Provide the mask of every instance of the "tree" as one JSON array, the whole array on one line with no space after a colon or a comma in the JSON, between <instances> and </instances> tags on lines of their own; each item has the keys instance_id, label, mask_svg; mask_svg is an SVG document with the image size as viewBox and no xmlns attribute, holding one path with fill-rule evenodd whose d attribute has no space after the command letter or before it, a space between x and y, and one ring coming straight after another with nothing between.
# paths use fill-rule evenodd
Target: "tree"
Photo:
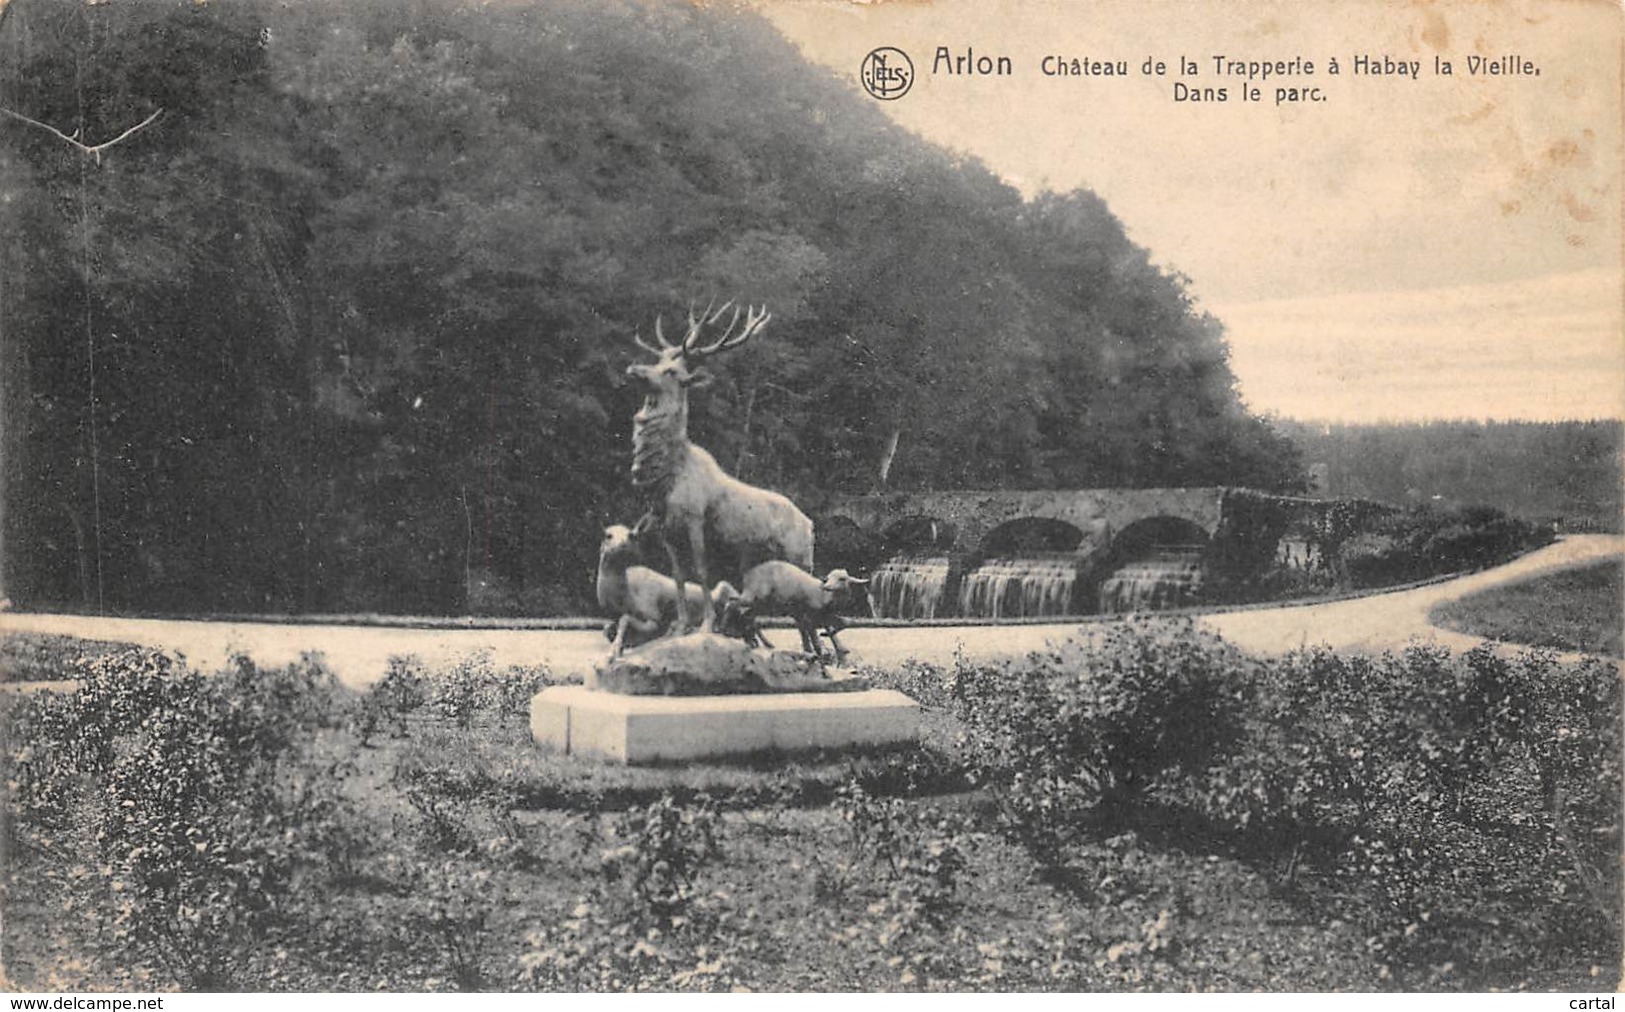
<instances>
[{"instance_id":1,"label":"tree","mask_svg":"<svg viewBox=\"0 0 1625 1012\"><path fill-rule=\"evenodd\" d=\"M6 496L7 591L36 604L83 605L84 557L101 559L109 607L149 609L559 613L588 609L598 528L634 519L627 472L635 393L625 384L634 330L709 297L769 304L775 320L760 338L719 365L721 381L696 397L691 433L733 471L815 507L826 491L890 487L1062 487L1233 482L1295 488L1301 471L1289 445L1239 405L1219 323L1194 310L1181 279L1156 268L1097 196L1083 192L1024 200L984 168L905 133L833 75L812 67L747 5L667 6L570 0L479 7L450 0L305 6L246 0L228 5L83 5L13 0L0 22L0 106L18 112L1 129L0 258L10 412L27 422L3 449L21 477Z\"/></svg>"}]
</instances>

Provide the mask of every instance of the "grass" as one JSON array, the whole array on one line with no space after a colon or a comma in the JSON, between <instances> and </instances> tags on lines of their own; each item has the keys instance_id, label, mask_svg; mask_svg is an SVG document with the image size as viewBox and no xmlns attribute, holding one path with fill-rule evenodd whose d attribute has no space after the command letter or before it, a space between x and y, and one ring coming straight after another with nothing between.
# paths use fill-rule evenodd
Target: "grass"
<instances>
[{"instance_id":1,"label":"grass","mask_svg":"<svg viewBox=\"0 0 1625 1012\"><path fill-rule=\"evenodd\" d=\"M1475 594L1436 608L1429 616L1434 625L1498 641L1615 657L1625 657L1622 647L1622 628L1625 624L1625 591L1622 587L1622 568L1617 562L1570 570Z\"/></svg>"}]
</instances>

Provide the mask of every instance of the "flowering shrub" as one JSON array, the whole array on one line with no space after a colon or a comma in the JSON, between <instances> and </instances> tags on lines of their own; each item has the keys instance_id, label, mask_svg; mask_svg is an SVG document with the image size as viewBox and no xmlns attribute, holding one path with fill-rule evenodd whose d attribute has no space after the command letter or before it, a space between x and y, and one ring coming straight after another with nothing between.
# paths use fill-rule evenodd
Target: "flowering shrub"
<instances>
[{"instance_id":1,"label":"flowering shrub","mask_svg":"<svg viewBox=\"0 0 1625 1012\"><path fill-rule=\"evenodd\" d=\"M1226 752L1238 737L1244 703L1234 671L1250 663L1210 635L1197 633L1188 625L1134 621L1109 626L1097 643L1072 642L1011 664L973 665L959 661L948 673L911 665L894 685L920 693L927 705L947 705L967 728L964 747L981 780L994 786L1002 827L1045 868L1060 869L1068 845L1096 821L1143 800L1168 777L1203 770Z\"/></svg>"},{"instance_id":2,"label":"flowering shrub","mask_svg":"<svg viewBox=\"0 0 1625 1012\"><path fill-rule=\"evenodd\" d=\"M1579 938L1618 939L1621 752L1619 678L1606 663L1564 666L1536 651L1509 660L1485 648L1457 656L1432 647L1377 657L1306 650L1257 668L1247 741L1214 771L1192 806L1245 835L1255 847L1294 858L1323 870L1370 932L1370 945L1397 970L1466 963L1516 965L1534 947L1562 948Z\"/></svg>"},{"instance_id":3,"label":"flowering shrub","mask_svg":"<svg viewBox=\"0 0 1625 1012\"><path fill-rule=\"evenodd\" d=\"M1621 695L1618 674L1606 663L1566 666L1537 651L1509 659L1483 648L1458 656L1433 647L1374 657L1312 649L1266 660L1248 658L1179 620L1115 625L1102 636L1003 666L905 667L890 681L930 705L951 708L967 728L962 750L995 801L998 825L1029 852L1046 878L1087 895L1096 887L1073 858L1080 843L1134 826L1154 806L1273 868L1287 884L1322 894L1365 928L1370 949L1397 975L1432 987L1439 968L1507 971L1533 948L1560 951L1585 938L1605 952L1620 937L1618 849L1621 837Z\"/></svg>"},{"instance_id":4,"label":"flowering shrub","mask_svg":"<svg viewBox=\"0 0 1625 1012\"><path fill-rule=\"evenodd\" d=\"M692 806L679 805L667 794L644 808L623 814L614 824L613 834L624 843L603 853L603 868L610 881L624 881L630 889L633 910L642 919L667 927L687 912L699 870L717 853L717 813L709 798L703 796Z\"/></svg>"},{"instance_id":5,"label":"flowering shrub","mask_svg":"<svg viewBox=\"0 0 1625 1012\"><path fill-rule=\"evenodd\" d=\"M276 672L258 672L242 660L227 674L211 679L180 667L165 655L134 650L95 658L82 666L80 688L70 697L39 696L14 718L14 741L27 742L9 756L19 841L45 859L55 873L46 879L70 884L59 901L91 948L106 953L114 966L147 965L190 987L225 989L276 918L297 877L314 865L329 867L342 847L341 802L319 783L287 775L299 742L335 711L332 679L309 662Z\"/></svg>"},{"instance_id":6,"label":"flowering shrub","mask_svg":"<svg viewBox=\"0 0 1625 1012\"><path fill-rule=\"evenodd\" d=\"M853 849L868 865L881 871L886 880L888 903L894 913L892 935L920 928L943 929L957 909L956 894L958 882L966 867L965 838L968 828L964 818L950 815L933 806L914 807L897 798L877 798L869 794L856 780L841 788L833 805L850 830Z\"/></svg>"},{"instance_id":7,"label":"flowering shrub","mask_svg":"<svg viewBox=\"0 0 1625 1012\"><path fill-rule=\"evenodd\" d=\"M120 652L131 648L130 644L85 640L60 635L28 633L10 630L0 640L0 682L48 681L61 679L94 656Z\"/></svg>"},{"instance_id":8,"label":"flowering shrub","mask_svg":"<svg viewBox=\"0 0 1625 1012\"><path fill-rule=\"evenodd\" d=\"M477 718L504 727L527 722L531 697L545 686L556 683L546 667L495 669L487 652L462 659L450 668L430 675L416 657L391 657L384 677L367 689L350 707L350 725L366 746L380 730L395 738L408 737L411 720L438 719L463 730L472 727Z\"/></svg>"},{"instance_id":9,"label":"flowering shrub","mask_svg":"<svg viewBox=\"0 0 1625 1012\"><path fill-rule=\"evenodd\" d=\"M578 898L567 917L532 928L526 936L517 975L520 987L550 990L730 990L756 947L747 918L734 909L724 891L704 889L701 876L719 857L720 816L712 799L702 796L683 804L668 795L609 820L606 828L612 845L599 852L597 874L590 881L590 892Z\"/></svg>"},{"instance_id":10,"label":"flowering shrub","mask_svg":"<svg viewBox=\"0 0 1625 1012\"><path fill-rule=\"evenodd\" d=\"M407 717L427 704L430 690L420 664L412 658L391 657L384 677L367 689L351 708L351 724L363 747L371 743L372 737L382 729L394 737L405 737L408 733Z\"/></svg>"},{"instance_id":11,"label":"flowering shrub","mask_svg":"<svg viewBox=\"0 0 1625 1012\"><path fill-rule=\"evenodd\" d=\"M1479 506L1448 510L1423 508L1392 512L1371 521L1366 529L1339 542L1336 556L1345 582L1352 587L1374 587L1420 579L1437 574L1479 569L1508 560L1520 553L1552 542L1551 530L1508 516L1493 508Z\"/></svg>"},{"instance_id":12,"label":"flowering shrub","mask_svg":"<svg viewBox=\"0 0 1625 1012\"><path fill-rule=\"evenodd\" d=\"M437 677L401 664L379 685L370 748L352 702L315 663L262 672L246 662L205 678L158 654L136 651L85 660L73 693L0 697L6 734L8 970L67 952L28 984L249 989L539 989L1294 988L1401 986L1568 986L1619 946L1620 682L1612 665L1561 665L1545 654L1450 653L1428 648L1374 657L1309 650L1274 659L1248 658L1183 622L1127 623L1010 665L909 666L873 677L904 687L926 706L928 748L859 757L805 757L718 767L622 769L543 754L502 727L499 676L467 668L469 720L435 702ZM1530 982L1531 964L1555 975Z\"/></svg>"}]
</instances>

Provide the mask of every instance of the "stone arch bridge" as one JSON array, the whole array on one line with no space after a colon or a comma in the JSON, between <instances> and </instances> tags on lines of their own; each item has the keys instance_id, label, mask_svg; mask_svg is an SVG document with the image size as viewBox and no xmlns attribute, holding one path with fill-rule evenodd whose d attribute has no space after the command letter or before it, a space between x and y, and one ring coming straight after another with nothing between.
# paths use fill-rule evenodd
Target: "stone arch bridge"
<instances>
[{"instance_id":1,"label":"stone arch bridge","mask_svg":"<svg viewBox=\"0 0 1625 1012\"><path fill-rule=\"evenodd\" d=\"M1269 495L1244 488L1218 487L1028 491L922 491L834 497L818 512L820 565L875 574L874 595L880 612L918 618L975 615L1073 614L1144 607L1173 607L1201 600L1237 599L1276 561L1287 531L1309 525L1335 501Z\"/></svg>"}]
</instances>

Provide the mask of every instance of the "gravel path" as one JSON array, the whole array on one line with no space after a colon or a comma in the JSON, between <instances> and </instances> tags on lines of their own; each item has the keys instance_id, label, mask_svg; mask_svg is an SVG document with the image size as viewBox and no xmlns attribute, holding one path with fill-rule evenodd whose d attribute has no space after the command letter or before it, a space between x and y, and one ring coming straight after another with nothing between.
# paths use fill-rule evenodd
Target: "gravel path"
<instances>
[{"instance_id":1,"label":"gravel path","mask_svg":"<svg viewBox=\"0 0 1625 1012\"><path fill-rule=\"evenodd\" d=\"M597 630L413 629L387 627L153 620L24 613L0 613L0 634L27 632L136 643L181 654L195 667L208 671L224 665L233 654L244 653L261 666L280 666L296 661L306 652L318 653L345 684L362 687L383 676L391 656L416 655L432 668L485 653L496 667L545 664L558 673L583 673L606 655L607 643ZM1378 650L1431 640L1460 650L1479 644L1480 638L1430 627L1426 616L1434 606L1477 591L1607 559L1625 559L1625 537L1588 535L1571 537L1501 567L1426 587L1324 604L1230 612L1200 617L1199 622L1247 651L1281 653L1308 644L1325 644L1338 649ZM957 651L974 660L1020 655L1080 632L1078 623L994 627L856 627L840 634L855 663L890 665L912 657L938 663L950 663Z\"/></svg>"},{"instance_id":2,"label":"gravel path","mask_svg":"<svg viewBox=\"0 0 1625 1012\"><path fill-rule=\"evenodd\" d=\"M1403 646L1412 641L1431 641L1462 651L1486 642L1481 637L1431 626L1428 613L1439 605L1494 587L1517 583L1563 570L1611 560L1617 564L1625 560L1625 537L1604 535L1572 536L1503 566L1444 582L1403 591L1293 609L1275 609L1229 613L1207 617L1203 622L1235 645L1256 653L1281 653L1306 645L1324 644L1339 650L1377 651Z\"/></svg>"}]
</instances>

